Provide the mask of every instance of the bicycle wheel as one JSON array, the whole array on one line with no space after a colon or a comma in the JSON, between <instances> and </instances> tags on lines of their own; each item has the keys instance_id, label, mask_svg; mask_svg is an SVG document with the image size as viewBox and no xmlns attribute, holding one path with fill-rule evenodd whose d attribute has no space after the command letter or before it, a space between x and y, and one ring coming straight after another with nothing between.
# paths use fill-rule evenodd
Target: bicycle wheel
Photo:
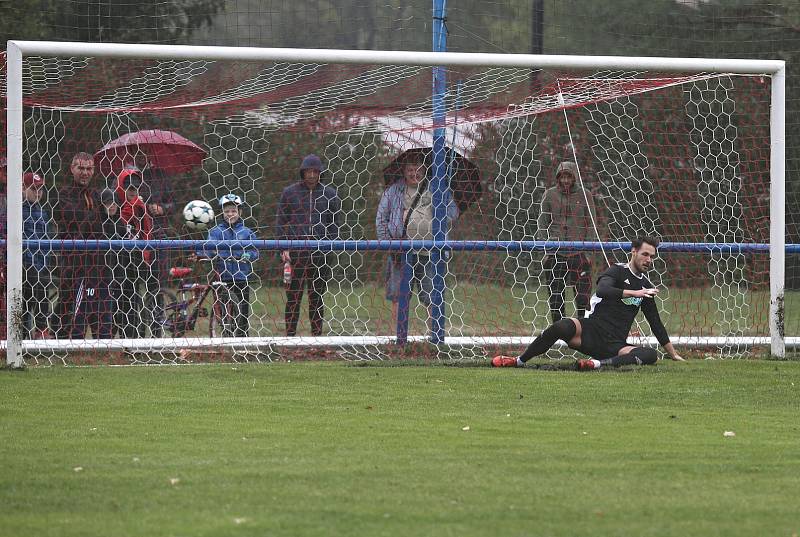
<instances>
[{"instance_id":1,"label":"bicycle wheel","mask_svg":"<svg viewBox=\"0 0 800 537\"><path fill-rule=\"evenodd\" d=\"M186 331L185 320L178 306L179 301L176 294L168 290L160 290L163 308L158 308L154 317L154 323L166 329L173 337L181 337Z\"/></svg>"},{"instance_id":2,"label":"bicycle wheel","mask_svg":"<svg viewBox=\"0 0 800 537\"><path fill-rule=\"evenodd\" d=\"M144 291L141 297L141 316L143 328L150 333L150 337L162 337L165 326L165 320L168 320L168 315L165 311L166 305L177 301L175 294L163 287L162 283L159 279L157 274L151 272L145 275L144 284Z\"/></svg>"}]
</instances>

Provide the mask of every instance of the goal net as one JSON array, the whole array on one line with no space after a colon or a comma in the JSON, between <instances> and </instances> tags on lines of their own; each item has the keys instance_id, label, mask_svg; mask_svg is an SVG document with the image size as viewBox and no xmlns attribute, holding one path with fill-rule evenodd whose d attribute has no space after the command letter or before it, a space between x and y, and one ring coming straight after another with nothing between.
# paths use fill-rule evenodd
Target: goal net
<instances>
[{"instance_id":1,"label":"goal net","mask_svg":"<svg viewBox=\"0 0 800 537\"><path fill-rule=\"evenodd\" d=\"M771 68L683 68L642 68L581 64L583 68L508 65L484 55L437 68L425 53L407 53L405 63L394 53L364 53L362 62L345 52L325 51L316 61L307 50L293 58L245 49L241 58L184 54L190 48L153 47L159 54L121 57L54 52L23 57L21 139L22 217L9 206L9 282L15 258L22 266L22 289L9 289L10 324L27 363L144 362L329 358L382 359L403 356L462 359L518 350L559 316L578 316L588 308L596 276L612 263L627 262L630 239L651 234L664 242L649 278L662 290L656 299L673 342L697 347L710 356L741 356L770 345ZM214 210L213 232L187 227L182 208L193 200L206 201ZM226 221L219 199L229 193L241 200L238 224ZM634 325L630 341L655 344L646 321ZM13 252L12 226L22 229L22 248ZM433 77L447 79L444 93L432 92ZM304 180L319 166L321 188ZM291 273L285 285L283 252L289 252ZM407 184L414 168L421 182L416 190ZM573 180L556 180L557 170L571 172ZM561 346L550 357L573 354Z\"/></svg>"}]
</instances>

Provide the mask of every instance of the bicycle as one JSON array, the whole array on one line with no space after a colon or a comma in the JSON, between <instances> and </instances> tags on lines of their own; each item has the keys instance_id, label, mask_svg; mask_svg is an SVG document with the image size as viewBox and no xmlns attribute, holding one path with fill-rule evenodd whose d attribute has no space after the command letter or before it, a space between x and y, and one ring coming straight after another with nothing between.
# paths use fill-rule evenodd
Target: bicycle
<instances>
[{"instance_id":1,"label":"bicycle","mask_svg":"<svg viewBox=\"0 0 800 537\"><path fill-rule=\"evenodd\" d=\"M220 294L219 289L228 286L224 281L217 281L207 284L191 281L189 277L194 269L187 267L171 267L169 271L169 276L178 280L177 294L168 290L160 291L164 296L164 307L158 323L174 337L181 337L194 329L199 318L209 318L209 334L212 338L223 337L231 333L227 326L230 318L228 307L218 298ZM205 301L213 290L213 296L210 311L205 305Z\"/></svg>"}]
</instances>

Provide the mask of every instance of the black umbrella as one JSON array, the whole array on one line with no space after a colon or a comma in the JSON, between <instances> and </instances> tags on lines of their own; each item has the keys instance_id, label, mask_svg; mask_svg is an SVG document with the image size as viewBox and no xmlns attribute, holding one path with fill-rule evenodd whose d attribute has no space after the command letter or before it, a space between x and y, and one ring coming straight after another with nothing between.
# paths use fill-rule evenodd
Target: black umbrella
<instances>
[{"instance_id":1,"label":"black umbrella","mask_svg":"<svg viewBox=\"0 0 800 537\"><path fill-rule=\"evenodd\" d=\"M451 193L460 213L466 211L481 195L483 190L479 168L473 163L450 147L445 147L445 165L449 172ZM414 148L404 151L391 161L383 170L385 185L389 186L396 181L403 179L403 168L406 163L423 163L426 168L426 177L430 179L433 172L433 150L430 146L423 148Z\"/></svg>"}]
</instances>

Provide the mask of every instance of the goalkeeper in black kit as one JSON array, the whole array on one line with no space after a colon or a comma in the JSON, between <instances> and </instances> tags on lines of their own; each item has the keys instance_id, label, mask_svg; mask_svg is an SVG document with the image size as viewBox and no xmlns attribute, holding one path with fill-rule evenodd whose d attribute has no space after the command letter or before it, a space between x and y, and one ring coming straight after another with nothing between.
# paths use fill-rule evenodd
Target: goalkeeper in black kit
<instances>
[{"instance_id":1,"label":"goalkeeper in black kit","mask_svg":"<svg viewBox=\"0 0 800 537\"><path fill-rule=\"evenodd\" d=\"M593 370L606 366L641 365L654 364L657 360L657 352L654 348L630 345L626 340L637 313L642 310L655 336L672 360L680 361L684 359L675 351L660 317L654 297L659 292L645 275L652 267L660 240L650 237L638 237L633 241L630 259L627 264L617 264L610 267L599 276L595 293L591 298L589 314L583 319L566 318L553 323L538 336L519 357L496 356L491 361L493 367L523 367L529 359L547 352L560 338L570 347L590 357L576 361L576 370Z\"/></svg>"}]
</instances>

